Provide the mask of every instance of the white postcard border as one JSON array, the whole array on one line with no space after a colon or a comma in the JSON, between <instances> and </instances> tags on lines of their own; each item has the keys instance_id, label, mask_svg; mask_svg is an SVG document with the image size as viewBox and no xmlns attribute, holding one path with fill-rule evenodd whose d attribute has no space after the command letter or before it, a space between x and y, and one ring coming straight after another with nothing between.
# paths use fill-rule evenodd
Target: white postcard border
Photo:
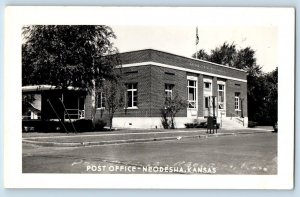
<instances>
[{"instance_id":1,"label":"white postcard border","mask_svg":"<svg viewBox=\"0 0 300 197\"><path fill-rule=\"evenodd\" d=\"M291 8L198 8L187 7L183 8L151 7L23 7L7 7L5 15L5 38L4 97L4 129L5 133L4 140L4 183L6 188L139 188L200 189L293 189L294 165L294 77L295 53L294 49L295 41L295 11ZM279 78L278 123L279 128L278 139L278 175L154 175L134 175L84 174L22 174L22 144L21 121L21 90L21 27L27 24L95 24L118 25L173 25L192 26L196 25L215 26L274 26L278 28L278 56ZM202 21L196 20L198 18L206 18Z\"/></svg>"}]
</instances>

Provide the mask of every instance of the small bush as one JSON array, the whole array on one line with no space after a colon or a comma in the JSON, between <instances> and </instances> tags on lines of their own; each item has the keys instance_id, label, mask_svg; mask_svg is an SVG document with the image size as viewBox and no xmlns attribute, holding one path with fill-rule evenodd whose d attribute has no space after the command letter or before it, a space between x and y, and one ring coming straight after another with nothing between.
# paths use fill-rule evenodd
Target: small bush
<instances>
[{"instance_id":1,"label":"small bush","mask_svg":"<svg viewBox=\"0 0 300 197\"><path fill-rule=\"evenodd\" d=\"M198 123L196 122L194 123L188 123L184 124L186 128L206 128L207 126L207 122L202 122Z\"/></svg>"},{"instance_id":2,"label":"small bush","mask_svg":"<svg viewBox=\"0 0 300 197\"><path fill-rule=\"evenodd\" d=\"M107 124L104 120L100 119L99 121L98 119L94 125L94 130L97 131L101 131L106 130L104 128Z\"/></svg>"},{"instance_id":3,"label":"small bush","mask_svg":"<svg viewBox=\"0 0 300 197\"><path fill-rule=\"evenodd\" d=\"M170 127L170 126L167 116L167 110L165 109L161 109L161 122L164 129L169 129Z\"/></svg>"},{"instance_id":4,"label":"small bush","mask_svg":"<svg viewBox=\"0 0 300 197\"><path fill-rule=\"evenodd\" d=\"M198 128L206 128L207 126L207 122L200 122L197 127Z\"/></svg>"},{"instance_id":5,"label":"small bush","mask_svg":"<svg viewBox=\"0 0 300 197\"><path fill-rule=\"evenodd\" d=\"M257 122L252 121L248 121L248 126L249 128L253 128L257 126Z\"/></svg>"},{"instance_id":6,"label":"small bush","mask_svg":"<svg viewBox=\"0 0 300 197\"><path fill-rule=\"evenodd\" d=\"M23 120L22 123L22 131L25 132L57 132L56 128L61 128L62 126L60 122L56 121L50 121L32 120Z\"/></svg>"},{"instance_id":7,"label":"small bush","mask_svg":"<svg viewBox=\"0 0 300 197\"><path fill-rule=\"evenodd\" d=\"M186 128L194 128L194 123L186 123L184 124Z\"/></svg>"},{"instance_id":8,"label":"small bush","mask_svg":"<svg viewBox=\"0 0 300 197\"><path fill-rule=\"evenodd\" d=\"M50 132L48 133L55 132L66 132L64 128L61 123L62 122L56 121L51 121L31 120L23 120L22 123L22 131L25 132ZM68 122L64 122L64 125L68 132L75 132L73 125L74 125L75 128L77 132L87 132L92 131L93 127L92 120L80 119L72 123Z\"/></svg>"},{"instance_id":9,"label":"small bush","mask_svg":"<svg viewBox=\"0 0 300 197\"><path fill-rule=\"evenodd\" d=\"M79 132L87 132L92 131L93 127L93 125L92 120L82 119L78 120L77 120L73 123L78 133Z\"/></svg>"}]
</instances>

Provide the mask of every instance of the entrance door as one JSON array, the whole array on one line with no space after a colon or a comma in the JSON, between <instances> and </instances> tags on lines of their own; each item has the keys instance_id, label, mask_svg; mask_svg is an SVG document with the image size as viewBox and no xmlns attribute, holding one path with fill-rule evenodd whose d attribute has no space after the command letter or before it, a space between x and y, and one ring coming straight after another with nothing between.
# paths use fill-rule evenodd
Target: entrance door
<instances>
[{"instance_id":1,"label":"entrance door","mask_svg":"<svg viewBox=\"0 0 300 197\"><path fill-rule=\"evenodd\" d=\"M203 93L203 113L205 117L210 116L212 116L213 112L212 105L212 79L208 78L204 78Z\"/></svg>"},{"instance_id":2,"label":"entrance door","mask_svg":"<svg viewBox=\"0 0 300 197\"><path fill-rule=\"evenodd\" d=\"M210 104L210 97L208 96L204 96L204 115L205 117L210 116L210 107L211 109Z\"/></svg>"}]
</instances>

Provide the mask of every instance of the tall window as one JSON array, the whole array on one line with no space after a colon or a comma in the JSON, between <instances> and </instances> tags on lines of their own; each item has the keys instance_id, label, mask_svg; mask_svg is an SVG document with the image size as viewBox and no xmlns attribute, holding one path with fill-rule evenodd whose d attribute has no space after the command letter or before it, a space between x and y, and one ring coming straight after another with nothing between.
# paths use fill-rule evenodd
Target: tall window
<instances>
[{"instance_id":1,"label":"tall window","mask_svg":"<svg viewBox=\"0 0 300 197\"><path fill-rule=\"evenodd\" d=\"M136 108L137 106L137 98L138 100L137 91L137 83L131 83L127 84L127 107L130 108Z\"/></svg>"},{"instance_id":2,"label":"tall window","mask_svg":"<svg viewBox=\"0 0 300 197\"><path fill-rule=\"evenodd\" d=\"M218 87L218 108L220 109L224 109L224 94L225 96L224 91L224 87L226 86L222 85L219 84Z\"/></svg>"},{"instance_id":3,"label":"tall window","mask_svg":"<svg viewBox=\"0 0 300 197\"><path fill-rule=\"evenodd\" d=\"M167 99L171 99L172 98L172 94L174 85L172 84L165 84L165 98Z\"/></svg>"},{"instance_id":4,"label":"tall window","mask_svg":"<svg viewBox=\"0 0 300 197\"><path fill-rule=\"evenodd\" d=\"M98 92L97 95L97 105L96 105L98 109L102 109L105 108L105 98L103 92Z\"/></svg>"},{"instance_id":5,"label":"tall window","mask_svg":"<svg viewBox=\"0 0 300 197\"><path fill-rule=\"evenodd\" d=\"M188 108L196 108L196 92L197 84L196 86L197 82L196 84L197 81L193 80L188 80L188 87L187 85L188 91Z\"/></svg>"},{"instance_id":6,"label":"tall window","mask_svg":"<svg viewBox=\"0 0 300 197\"><path fill-rule=\"evenodd\" d=\"M240 110L240 93L239 92L235 92L235 104L234 102L235 106L235 110L237 111Z\"/></svg>"}]
</instances>

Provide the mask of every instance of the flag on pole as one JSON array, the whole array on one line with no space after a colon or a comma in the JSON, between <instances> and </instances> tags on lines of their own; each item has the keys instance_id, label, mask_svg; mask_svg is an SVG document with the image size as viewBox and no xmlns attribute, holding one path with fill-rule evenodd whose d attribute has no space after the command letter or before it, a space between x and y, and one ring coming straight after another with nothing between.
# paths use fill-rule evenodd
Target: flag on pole
<instances>
[{"instance_id":1,"label":"flag on pole","mask_svg":"<svg viewBox=\"0 0 300 197\"><path fill-rule=\"evenodd\" d=\"M196 44L197 46L199 42L198 29L198 25L196 28Z\"/></svg>"}]
</instances>

